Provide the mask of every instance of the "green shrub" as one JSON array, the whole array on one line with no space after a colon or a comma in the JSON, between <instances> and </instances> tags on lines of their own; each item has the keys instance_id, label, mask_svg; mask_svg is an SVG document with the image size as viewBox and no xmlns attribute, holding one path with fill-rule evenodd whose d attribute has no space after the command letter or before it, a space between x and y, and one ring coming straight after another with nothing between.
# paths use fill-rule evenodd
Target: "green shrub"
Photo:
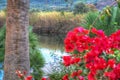
<instances>
[{"instance_id":1,"label":"green shrub","mask_svg":"<svg viewBox=\"0 0 120 80\"><path fill-rule=\"evenodd\" d=\"M89 12L84 19L84 20L81 24L81 26L83 26L88 29L88 27L89 29L91 25L94 27L98 29L100 29L104 30L107 35L108 35L114 32L119 29L120 29L120 20L119 22L120 18L120 14L119 16L120 12L120 9L116 7L112 7L114 8L111 8L110 13L110 15L108 15L105 13L98 18L97 20L95 19L101 14L98 12ZM92 24L95 20L97 21L96 22L92 25Z\"/></svg>"},{"instance_id":2,"label":"green shrub","mask_svg":"<svg viewBox=\"0 0 120 80\"><path fill-rule=\"evenodd\" d=\"M65 66L60 63L56 63L59 65L56 66L52 65L53 68L52 69L50 74L48 74L48 75L50 79L51 80L61 80L63 76L67 73L70 73L70 70L65 68ZM54 62L54 64L55 64L55 63Z\"/></svg>"},{"instance_id":3,"label":"green shrub","mask_svg":"<svg viewBox=\"0 0 120 80\"><path fill-rule=\"evenodd\" d=\"M89 9L84 3L80 2L76 3L74 6L74 11L73 9L74 14L85 13L89 11Z\"/></svg>"},{"instance_id":4,"label":"green shrub","mask_svg":"<svg viewBox=\"0 0 120 80\"><path fill-rule=\"evenodd\" d=\"M93 4L86 4L86 5L89 9L89 11L97 11L97 9L95 5Z\"/></svg>"},{"instance_id":5,"label":"green shrub","mask_svg":"<svg viewBox=\"0 0 120 80\"><path fill-rule=\"evenodd\" d=\"M4 58L5 48L5 26L1 28L0 29L0 62L3 62Z\"/></svg>"},{"instance_id":6,"label":"green shrub","mask_svg":"<svg viewBox=\"0 0 120 80\"><path fill-rule=\"evenodd\" d=\"M38 47L39 45L38 38L36 34L32 32L33 28L31 25L29 28L29 38L30 44L29 42L30 54L30 65L33 70L32 76L33 75L35 80L38 80L42 77L43 73L41 69L44 65L45 63L45 61L42 54L41 53Z\"/></svg>"}]
</instances>

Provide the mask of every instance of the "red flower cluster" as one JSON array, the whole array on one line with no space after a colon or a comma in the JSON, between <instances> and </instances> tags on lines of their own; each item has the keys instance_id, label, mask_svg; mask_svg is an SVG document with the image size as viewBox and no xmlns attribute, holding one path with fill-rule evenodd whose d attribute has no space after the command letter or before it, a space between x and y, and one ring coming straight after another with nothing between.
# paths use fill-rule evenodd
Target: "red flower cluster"
<instances>
[{"instance_id":1,"label":"red flower cluster","mask_svg":"<svg viewBox=\"0 0 120 80\"><path fill-rule=\"evenodd\" d=\"M79 80L84 80L84 77L79 75L82 73L82 70L78 70L73 72L72 72L70 76L71 78L75 78ZM69 78L68 74L65 74L62 79L63 80L69 80Z\"/></svg>"},{"instance_id":2,"label":"red flower cluster","mask_svg":"<svg viewBox=\"0 0 120 80\"><path fill-rule=\"evenodd\" d=\"M119 80L120 78L120 63L118 64L114 67L112 71L108 72L105 72L105 76L109 77L110 80Z\"/></svg>"},{"instance_id":3,"label":"red flower cluster","mask_svg":"<svg viewBox=\"0 0 120 80\"><path fill-rule=\"evenodd\" d=\"M24 76L25 74L18 70L16 70L16 73L19 78L24 78Z\"/></svg>"},{"instance_id":4,"label":"red flower cluster","mask_svg":"<svg viewBox=\"0 0 120 80\"><path fill-rule=\"evenodd\" d=\"M28 76L24 79L27 80L32 80L32 76Z\"/></svg>"},{"instance_id":5,"label":"red flower cluster","mask_svg":"<svg viewBox=\"0 0 120 80\"><path fill-rule=\"evenodd\" d=\"M41 80L47 80L47 79L43 77Z\"/></svg>"},{"instance_id":6,"label":"red flower cluster","mask_svg":"<svg viewBox=\"0 0 120 80\"><path fill-rule=\"evenodd\" d=\"M71 76L72 78L76 77L80 77L79 76L82 72L82 70L80 70L72 72Z\"/></svg>"},{"instance_id":7,"label":"red flower cluster","mask_svg":"<svg viewBox=\"0 0 120 80\"><path fill-rule=\"evenodd\" d=\"M64 41L65 45L65 48L66 52L71 52L75 50L77 50L81 52L82 52L87 49L88 49L88 44L90 40L89 36L86 34L88 34L88 30L85 29L81 27L77 28L76 28L72 31L68 32L67 36Z\"/></svg>"},{"instance_id":8,"label":"red flower cluster","mask_svg":"<svg viewBox=\"0 0 120 80\"><path fill-rule=\"evenodd\" d=\"M33 79L32 76L26 76L28 77L25 76L27 72L25 71L21 72L20 70L16 70L16 73L18 77L22 80L32 80Z\"/></svg>"},{"instance_id":9,"label":"red flower cluster","mask_svg":"<svg viewBox=\"0 0 120 80\"><path fill-rule=\"evenodd\" d=\"M69 56L63 56L63 63L65 66L69 66L73 64L76 64L80 62L80 58L77 58Z\"/></svg>"},{"instance_id":10,"label":"red flower cluster","mask_svg":"<svg viewBox=\"0 0 120 80\"><path fill-rule=\"evenodd\" d=\"M64 41L65 46L65 50L66 52L70 52L74 54L74 51L78 51L78 54L83 54L84 52L84 56L79 56L82 57L82 61L81 62L83 61L86 66L87 69L89 69L88 78L88 80L96 80L95 77L98 71L101 70L105 71L108 68L110 68L111 72L105 72L106 76L110 78L110 80L115 80L120 79L120 64L117 65L116 60L114 59L108 59L108 60L103 57L104 56L112 54L114 54L114 50L120 50L120 30L118 30L118 31L114 33L109 36L106 36L102 30L97 30L96 28L92 28L90 32L82 27L79 27L69 32L68 33ZM63 61L65 62L63 62L65 66L70 66L72 64L72 60L74 65L74 63L78 63L80 60L80 58L77 57L76 59L74 56L74 60L72 57L68 56L63 56ZM89 33L93 35L91 36L89 36ZM79 59L78 62L77 59L78 59ZM73 61L77 61L77 62L75 62Z\"/></svg>"},{"instance_id":11,"label":"red flower cluster","mask_svg":"<svg viewBox=\"0 0 120 80\"><path fill-rule=\"evenodd\" d=\"M68 75L69 74L65 74L62 79L63 80L69 80Z\"/></svg>"}]
</instances>

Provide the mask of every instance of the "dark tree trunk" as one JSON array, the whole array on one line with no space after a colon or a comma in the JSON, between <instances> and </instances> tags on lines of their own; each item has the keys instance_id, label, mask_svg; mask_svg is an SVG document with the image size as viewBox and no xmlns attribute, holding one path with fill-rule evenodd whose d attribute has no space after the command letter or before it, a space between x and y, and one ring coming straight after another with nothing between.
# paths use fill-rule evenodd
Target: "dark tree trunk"
<instances>
[{"instance_id":1,"label":"dark tree trunk","mask_svg":"<svg viewBox=\"0 0 120 80\"><path fill-rule=\"evenodd\" d=\"M29 44L28 34L29 18L28 14L29 6L29 0L8 0L7 3L7 11L6 28L6 35L5 48L5 52L4 69L4 80L19 80L18 77L15 72L16 72L16 70L24 71L29 72L26 75L26 76L29 75L30 66L29 57L29 46L28 42Z\"/></svg>"}]
</instances>

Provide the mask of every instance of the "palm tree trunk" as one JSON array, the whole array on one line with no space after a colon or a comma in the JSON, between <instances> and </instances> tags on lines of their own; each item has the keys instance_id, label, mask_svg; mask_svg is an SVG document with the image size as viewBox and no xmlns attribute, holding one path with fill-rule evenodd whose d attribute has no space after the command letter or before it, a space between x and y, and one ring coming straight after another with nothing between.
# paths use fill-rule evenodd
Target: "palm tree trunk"
<instances>
[{"instance_id":1,"label":"palm tree trunk","mask_svg":"<svg viewBox=\"0 0 120 80\"><path fill-rule=\"evenodd\" d=\"M29 75L30 66L29 57L29 46L28 42L29 44L28 34L29 18L28 14L29 6L29 0L8 0L7 3L7 11L6 28L6 35L5 48L5 52L4 69L4 80L19 80L18 77L15 72L17 71L15 70L25 71L27 72L26 76Z\"/></svg>"}]
</instances>

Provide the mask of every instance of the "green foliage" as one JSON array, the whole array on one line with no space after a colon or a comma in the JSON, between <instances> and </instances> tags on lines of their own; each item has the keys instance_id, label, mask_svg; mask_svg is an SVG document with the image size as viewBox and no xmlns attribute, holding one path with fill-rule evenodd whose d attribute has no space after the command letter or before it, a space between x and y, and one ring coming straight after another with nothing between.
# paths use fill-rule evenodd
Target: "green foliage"
<instances>
[{"instance_id":1,"label":"green foliage","mask_svg":"<svg viewBox=\"0 0 120 80\"><path fill-rule=\"evenodd\" d=\"M42 76L43 73L41 69L44 65L45 61L41 53L40 52L39 47L38 49L39 43L38 42L38 38L36 34L32 32L33 28L31 25L29 28L29 38L30 44L29 42L30 52L30 65L33 70L32 76L33 75L35 79L35 80L39 80Z\"/></svg>"},{"instance_id":2,"label":"green foliage","mask_svg":"<svg viewBox=\"0 0 120 80\"><path fill-rule=\"evenodd\" d=\"M32 32L32 28L30 25L29 30L29 44L30 50L29 48L30 56L30 63L31 61L30 65L33 70L33 75L35 79L38 78L40 79L41 78L43 73L41 69L44 65L45 61L41 53L40 52L39 48L38 50L39 42L38 44L38 39L35 33ZM5 28L7 27L3 26L4 27L0 28L0 62L3 62L4 60L5 46L5 35L6 29Z\"/></svg>"},{"instance_id":3,"label":"green foliage","mask_svg":"<svg viewBox=\"0 0 120 80\"><path fill-rule=\"evenodd\" d=\"M74 11L73 9L74 13L74 14L85 13L89 11L89 9L84 3L80 2L76 3L74 6Z\"/></svg>"},{"instance_id":4,"label":"green foliage","mask_svg":"<svg viewBox=\"0 0 120 80\"><path fill-rule=\"evenodd\" d=\"M120 0L116 0L119 8L120 8Z\"/></svg>"},{"instance_id":5,"label":"green foliage","mask_svg":"<svg viewBox=\"0 0 120 80\"><path fill-rule=\"evenodd\" d=\"M63 76L67 73L70 73L70 70L65 68L62 64L57 64L60 66L53 66L54 70L53 68L52 73L48 74L48 75L50 79L51 80L61 80ZM57 68L60 68L58 71ZM56 67L56 68L55 69L55 67Z\"/></svg>"},{"instance_id":6,"label":"green foliage","mask_svg":"<svg viewBox=\"0 0 120 80\"><path fill-rule=\"evenodd\" d=\"M99 14L98 12L90 12L85 16L84 21L80 24L83 26L88 29L89 29L92 24ZM98 19L93 26L95 27L99 27L99 26L101 23L100 19Z\"/></svg>"},{"instance_id":7,"label":"green foliage","mask_svg":"<svg viewBox=\"0 0 120 80\"><path fill-rule=\"evenodd\" d=\"M49 75L49 78L52 80L61 80L62 78L65 74L66 73L64 73L60 71L61 72L57 71L59 72L53 72L53 73Z\"/></svg>"},{"instance_id":8,"label":"green foliage","mask_svg":"<svg viewBox=\"0 0 120 80\"><path fill-rule=\"evenodd\" d=\"M43 59L42 54L41 56L40 52L37 51L39 50L35 50L35 53L34 51L31 55L30 53L31 56L30 57L31 67L33 70L32 76L33 75L35 80L39 80L42 76L43 74L43 70L42 72L41 67L45 66L44 65L44 61L45 62Z\"/></svg>"},{"instance_id":9,"label":"green foliage","mask_svg":"<svg viewBox=\"0 0 120 80\"><path fill-rule=\"evenodd\" d=\"M81 26L83 26L88 29L89 29L91 25L96 28L99 29L100 29L104 30L107 35L109 35L119 29L120 29L120 20L119 22L120 18L120 14L119 16L120 12L120 9L116 7L114 7L109 10L109 14L108 15L108 10L107 12L105 8L104 13L105 14L102 14L97 20L97 17L101 14L98 12L90 12L86 15L85 19L81 24ZM94 22L95 20L95 24Z\"/></svg>"},{"instance_id":10,"label":"green foliage","mask_svg":"<svg viewBox=\"0 0 120 80\"><path fill-rule=\"evenodd\" d=\"M4 58L5 48L5 26L1 28L0 29L0 62L3 62Z\"/></svg>"}]
</instances>

